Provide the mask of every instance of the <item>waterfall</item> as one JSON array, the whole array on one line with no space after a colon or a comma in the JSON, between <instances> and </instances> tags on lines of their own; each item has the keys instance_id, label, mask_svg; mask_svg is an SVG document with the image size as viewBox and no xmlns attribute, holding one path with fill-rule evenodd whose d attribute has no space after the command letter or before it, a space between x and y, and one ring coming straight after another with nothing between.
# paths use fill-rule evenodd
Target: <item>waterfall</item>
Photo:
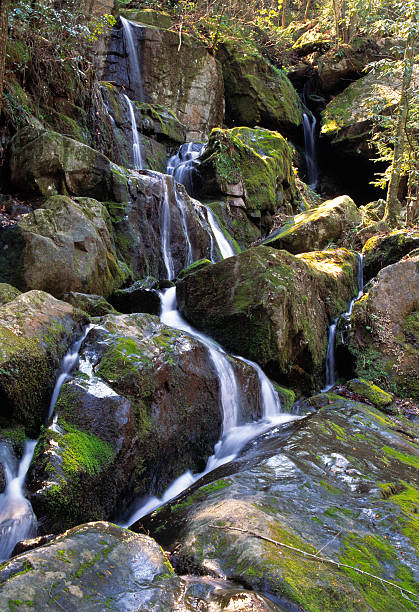
<instances>
[{"instance_id":1,"label":"waterfall","mask_svg":"<svg viewBox=\"0 0 419 612\"><path fill-rule=\"evenodd\" d=\"M307 112L303 112L303 125L305 149L305 158L307 169L307 182L314 191L318 187L319 177L319 171L317 163L316 146L316 124L317 122L315 117L307 108Z\"/></svg>"},{"instance_id":2,"label":"waterfall","mask_svg":"<svg viewBox=\"0 0 419 612\"><path fill-rule=\"evenodd\" d=\"M190 196L194 196L194 180L199 174L199 164L198 159L205 149L205 144L189 142L191 143L185 143L181 146L176 154L169 159L167 167L167 174L172 175L177 182L183 184Z\"/></svg>"},{"instance_id":3,"label":"waterfall","mask_svg":"<svg viewBox=\"0 0 419 612\"><path fill-rule=\"evenodd\" d=\"M235 255L235 252L231 244L227 239L221 229L215 215L209 207L205 207L206 209L209 224L214 235L219 249L221 253L223 259L225 259Z\"/></svg>"},{"instance_id":4,"label":"waterfall","mask_svg":"<svg viewBox=\"0 0 419 612\"><path fill-rule=\"evenodd\" d=\"M137 52L134 41L132 31L132 27L141 27L121 16L120 19L123 27L124 39L128 57L129 71L128 71L131 88L134 93L135 99L141 102L144 100L143 86L141 72Z\"/></svg>"},{"instance_id":5,"label":"waterfall","mask_svg":"<svg viewBox=\"0 0 419 612\"><path fill-rule=\"evenodd\" d=\"M186 257L184 265L186 267L193 263L193 258L192 247L187 226L186 214L183 200L179 194L176 182L174 182L174 188L176 204L180 214L181 224L186 246L187 248L186 253Z\"/></svg>"},{"instance_id":6,"label":"waterfall","mask_svg":"<svg viewBox=\"0 0 419 612\"><path fill-rule=\"evenodd\" d=\"M175 276L173 259L171 249L170 238L171 240L171 220L169 194L169 177L163 175L162 179L163 197L161 203L159 217L160 222L161 244L161 250L166 272L167 279L172 280Z\"/></svg>"},{"instance_id":7,"label":"waterfall","mask_svg":"<svg viewBox=\"0 0 419 612\"><path fill-rule=\"evenodd\" d=\"M172 287L161 292L161 321L168 326L183 331L205 345L218 378L220 403L223 417L222 436L215 446L213 455L208 458L206 468L202 473L194 474L189 470L176 479L168 488L161 498L153 497L140 500L140 504L127 520L120 522L121 526L128 527L147 514L178 495L212 470L236 458L241 450L248 442L277 425L300 418L295 415L281 413L281 404L277 393L268 378L257 364L241 357L236 357L255 369L259 380L259 390L263 408L263 418L256 422L240 424L240 396L238 384L234 369L229 357L222 347L211 338L190 326L178 311L176 303L176 288ZM235 254L217 225L218 230L214 235L220 250L226 258Z\"/></svg>"},{"instance_id":8,"label":"waterfall","mask_svg":"<svg viewBox=\"0 0 419 612\"><path fill-rule=\"evenodd\" d=\"M31 504L24 494L24 484L33 456L37 442L36 440L26 440L23 455L18 465L12 454L8 444L4 441L0 445L0 462L4 468L6 480L6 489L0 497L0 562L9 558L17 542L36 535L36 519ZM83 341L92 327L89 324L79 340L72 345L63 358L61 363L60 372L56 381L49 408L48 421L52 416L57 399L62 386L77 362L80 348Z\"/></svg>"},{"instance_id":9,"label":"waterfall","mask_svg":"<svg viewBox=\"0 0 419 612\"><path fill-rule=\"evenodd\" d=\"M133 103L126 94L123 94L123 98L124 98L128 106L130 116L131 124L132 135L133 145L133 153L134 169L139 170L143 169L143 161L141 151L140 140L136 121L135 114L135 108Z\"/></svg>"},{"instance_id":10,"label":"waterfall","mask_svg":"<svg viewBox=\"0 0 419 612\"><path fill-rule=\"evenodd\" d=\"M350 302L348 306L348 310L335 318L329 328L328 343L325 366L326 364L326 378L325 387L320 391L324 392L328 392L336 383L335 349L336 332L339 319L344 318L349 322L355 302L363 295L363 255L358 253L358 270L357 277L358 293Z\"/></svg>"}]
</instances>

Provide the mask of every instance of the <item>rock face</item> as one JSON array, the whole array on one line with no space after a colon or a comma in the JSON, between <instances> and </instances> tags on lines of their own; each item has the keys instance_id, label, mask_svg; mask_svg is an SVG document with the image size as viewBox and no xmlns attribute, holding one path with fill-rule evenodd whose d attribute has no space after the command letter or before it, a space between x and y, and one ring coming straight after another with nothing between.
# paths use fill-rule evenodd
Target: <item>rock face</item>
<instances>
[{"instance_id":1,"label":"rock face","mask_svg":"<svg viewBox=\"0 0 419 612\"><path fill-rule=\"evenodd\" d=\"M302 114L301 107L297 93L283 71L276 68L258 54L249 54L247 49L236 47L234 43L226 42L220 45L217 56L222 63L225 87L226 113L226 119L229 125L261 126L271 129L282 131L292 131L302 123Z\"/></svg>"},{"instance_id":2,"label":"rock face","mask_svg":"<svg viewBox=\"0 0 419 612\"><path fill-rule=\"evenodd\" d=\"M303 554L319 555L369 572L417 593L417 558L415 529L418 489L418 447L401 434L392 430L393 422L372 407L335 397L327 397L327 406L304 421L297 430L291 430L286 441L276 433L262 440L237 464L235 470L178 498L169 506L156 511L142 522L143 528L157 534L165 549L176 550L176 556L187 567L236 580L268 594L288 610L356 610L360 612L390 610L399 605L413 611L416 604L407 601L398 589L349 569L319 562ZM266 537L295 548L291 550L257 537Z\"/></svg>"},{"instance_id":3,"label":"rock face","mask_svg":"<svg viewBox=\"0 0 419 612\"><path fill-rule=\"evenodd\" d=\"M389 234L374 236L367 241L362 249L362 253L364 257L364 278L368 280L377 275L380 270L384 267L398 262L403 257L415 249L419 248L419 230L411 229L393 231Z\"/></svg>"},{"instance_id":4,"label":"rock face","mask_svg":"<svg viewBox=\"0 0 419 612\"><path fill-rule=\"evenodd\" d=\"M212 128L222 123L224 112L224 95L222 72L219 62L196 40L186 34L182 35L182 44L178 53L179 37L177 33L164 29L136 23L130 26L141 67L141 74L145 100L139 100L138 90L130 80L129 59L127 55L122 28L119 22L113 30L109 46L104 76L105 81L110 81L125 89L133 99L162 105L173 110L180 122L186 126L186 140L200 140L206 137Z\"/></svg>"},{"instance_id":5,"label":"rock face","mask_svg":"<svg viewBox=\"0 0 419 612\"><path fill-rule=\"evenodd\" d=\"M354 201L348 196L341 196L324 203L319 207L308 210L289 219L283 227L265 240L264 244L280 249L284 249L295 254L322 249L332 242L337 243L344 238L345 233L352 229L361 222L361 216Z\"/></svg>"},{"instance_id":6,"label":"rock face","mask_svg":"<svg viewBox=\"0 0 419 612\"><path fill-rule=\"evenodd\" d=\"M24 216L18 224L3 232L0 236L1 253L0 260L0 273L2 278L11 282L22 290L39 289L50 293L59 298L71 291L98 293L106 296L123 283L127 275L115 253L109 231L110 219L105 207L97 201L89 198L79 198L76 202L65 196L54 196L47 199L40 208Z\"/></svg>"},{"instance_id":7,"label":"rock face","mask_svg":"<svg viewBox=\"0 0 419 612\"><path fill-rule=\"evenodd\" d=\"M211 335L230 351L254 360L266 370L272 378L286 385L305 390L314 388L322 382L327 340L327 328L330 320L346 309L348 301L357 292L355 283L357 263L356 255L344 249L303 254L296 257L286 252L260 246L198 271L179 282L177 292L179 307L188 320Z\"/></svg>"},{"instance_id":8,"label":"rock face","mask_svg":"<svg viewBox=\"0 0 419 612\"><path fill-rule=\"evenodd\" d=\"M174 479L188 469L197 472L202 471L220 435L222 418L219 403L219 382L207 349L189 336L165 326L154 315L137 315L106 316L101 326L91 331L82 347L79 371L73 380L64 384L56 405L57 425L45 430L38 444L38 449L29 474L28 486L32 492L31 500L37 516L42 519L43 533L59 532L80 522L101 518L110 518L132 502L134 495L159 494ZM240 376L246 381L242 401L242 419L251 420L260 417L259 387L255 371L242 362L235 362Z\"/></svg>"},{"instance_id":9,"label":"rock face","mask_svg":"<svg viewBox=\"0 0 419 612\"><path fill-rule=\"evenodd\" d=\"M52 611L57 608L85 612L107 609L129 612L140 610L155 612L179 609L198 612L209 606L216 612L223 610L236 610L237 599L248 611L271 612L277 609L263 596L224 582L207 578L177 577L159 545L150 537L139 535L105 522L96 522L79 526L65 533L45 546L25 553L3 565L0 574L0 605L2 609L14 607L24 610L39 610Z\"/></svg>"},{"instance_id":10,"label":"rock face","mask_svg":"<svg viewBox=\"0 0 419 612\"><path fill-rule=\"evenodd\" d=\"M261 228L254 222L257 220L249 217L246 212L246 206L244 202L241 198L233 197L226 197L225 200L213 201L207 201L206 205L211 209L232 238L236 242L239 247L237 251L245 249L253 243L260 239L261 235Z\"/></svg>"},{"instance_id":11,"label":"rock face","mask_svg":"<svg viewBox=\"0 0 419 612\"><path fill-rule=\"evenodd\" d=\"M1 421L3 426L19 423L24 426L28 436L35 438L46 416L54 382L54 375L64 354L76 335L80 333L83 316L69 304L60 301L41 291L32 291L20 295L12 301L0 308L0 363L0 391Z\"/></svg>"},{"instance_id":12,"label":"rock face","mask_svg":"<svg viewBox=\"0 0 419 612\"><path fill-rule=\"evenodd\" d=\"M392 73L380 78L372 71L347 87L343 92L332 99L322 114L322 124L321 133L330 140L334 150L338 151L340 155L347 155L366 160L372 157L374 150L369 142L373 125L373 116L377 113L392 113L400 99L401 77L400 66L397 71L396 66ZM413 80L413 87L418 84L419 70L415 69Z\"/></svg>"},{"instance_id":13,"label":"rock face","mask_svg":"<svg viewBox=\"0 0 419 612\"><path fill-rule=\"evenodd\" d=\"M242 207L248 217L264 229L270 228L271 216L277 212L292 212L296 193L294 175L292 167L292 152L286 140L278 133L263 129L253 129L242 127L229 130L216 129L212 131L208 143L200 160L199 170L202 178L202 193L204 197L225 196L232 206Z\"/></svg>"},{"instance_id":14,"label":"rock face","mask_svg":"<svg viewBox=\"0 0 419 612\"><path fill-rule=\"evenodd\" d=\"M355 370L358 376L371 378L381 386L397 393L398 395L419 398L419 383L417 378L419 334L418 326L419 316L419 255L402 261L380 270L376 281L365 295L355 304L351 321L351 339L349 347L355 361Z\"/></svg>"},{"instance_id":15,"label":"rock face","mask_svg":"<svg viewBox=\"0 0 419 612\"><path fill-rule=\"evenodd\" d=\"M185 142L185 128L179 121L173 111L160 105L154 105L145 103L133 102L134 115L138 131L141 134L139 138L143 167L158 171L166 172L168 149L172 149ZM123 166L134 168L132 125L130 111L125 95L115 86L110 83L102 82L102 94L109 114L112 118L112 128L119 154L118 163Z\"/></svg>"},{"instance_id":16,"label":"rock face","mask_svg":"<svg viewBox=\"0 0 419 612\"><path fill-rule=\"evenodd\" d=\"M71 304L75 307L87 313L92 316L104 316L108 314L119 314L110 303L107 302L103 296L91 294L86 294L75 292L71 292L63 296L63 299Z\"/></svg>"}]
</instances>

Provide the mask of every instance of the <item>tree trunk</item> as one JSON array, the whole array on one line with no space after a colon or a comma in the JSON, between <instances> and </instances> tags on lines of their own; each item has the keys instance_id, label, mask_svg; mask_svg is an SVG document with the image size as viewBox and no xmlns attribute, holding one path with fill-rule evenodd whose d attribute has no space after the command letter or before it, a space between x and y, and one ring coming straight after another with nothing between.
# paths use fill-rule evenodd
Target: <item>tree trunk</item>
<instances>
[{"instance_id":1,"label":"tree trunk","mask_svg":"<svg viewBox=\"0 0 419 612\"><path fill-rule=\"evenodd\" d=\"M8 17L10 5L10 0L0 0L0 111L3 103L4 71L5 73L6 48L8 31Z\"/></svg>"},{"instance_id":2,"label":"tree trunk","mask_svg":"<svg viewBox=\"0 0 419 612\"><path fill-rule=\"evenodd\" d=\"M286 18L287 4L287 0L283 0L282 11L282 22L281 24L285 29L286 25Z\"/></svg>"},{"instance_id":3,"label":"tree trunk","mask_svg":"<svg viewBox=\"0 0 419 612\"><path fill-rule=\"evenodd\" d=\"M405 128L408 114L409 96L409 89L412 77L414 61L414 52L416 33L416 27L418 20L419 1L415 0L411 19L409 35L407 40L404 58L404 70L401 91L401 96L397 112L397 118L395 130L394 148L390 179L387 193L385 214L383 220L390 226L394 226L398 223L401 206L398 196L398 190L401 177L405 136Z\"/></svg>"},{"instance_id":4,"label":"tree trunk","mask_svg":"<svg viewBox=\"0 0 419 612\"><path fill-rule=\"evenodd\" d=\"M304 17L304 21L308 21L309 9L310 11L311 4L311 0L307 0L306 5Z\"/></svg>"}]
</instances>

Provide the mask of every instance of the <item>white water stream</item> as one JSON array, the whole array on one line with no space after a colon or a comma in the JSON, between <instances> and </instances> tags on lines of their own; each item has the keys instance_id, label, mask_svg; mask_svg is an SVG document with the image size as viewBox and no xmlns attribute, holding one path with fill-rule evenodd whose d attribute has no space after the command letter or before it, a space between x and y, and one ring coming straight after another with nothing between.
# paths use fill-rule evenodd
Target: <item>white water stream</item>
<instances>
[{"instance_id":1,"label":"white water stream","mask_svg":"<svg viewBox=\"0 0 419 612\"><path fill-rule=\"evenodd\" d=\"M303 113L303 125L305 149L305 158L307 169L307 182L314 191L318 187L319 177L319 171L317 162L316 143L316 118L311 112L307 110L307 113Z\"/></svg>"},{"instance_id":2,"label":"white water stream","mask_svg":"<svg viewBox=\"0 0 419 612\"><path fill-rule=\"evenodd\" d=\"M355 302L363 295L363 258L362 254L358 254L358 274L357 279L358 289L358 293L350 302L348 306L348 310L335 318L329 328L328 345L326 356L326 376L325 387L320 391L324 392L328 392L336 383L335 347L336 339L336 333L338 321L343 317L349 321Z\"/></svg>"},{"instance_id":3,"label":"white water stream","mask_svg":"<svg viewBox=\"0 0 419 612\"><path fill-rule=\"evenodd\" d=\"M37 531L37 522L30 503L25 496L25 481L33 456L37 442L37 440L26 440L22 457L19 463L15 458L8 443L3 441L0 445L0 462L3 466L6 482L5 492L0 496L0 562L9 558L17 542L35 536ZM56 381L51 399L47 420L51 418L62 386L69 376L77 362L81 345L93 325L88 325L80 339L73 344L62 359L60 371ZM55 420L51 428L58 428Z\"/></svg>"},{"instance_id":4,"label":"white water stream","mask_svg":"<svg viewBox=\"0 0 419 612\"><path fill-rule=\"evenodd\" d=\"M139 25L126 19L121 16L120 18L123 29L125 43L128 57L129 69L128 73L129 75L131 88L134 92L135 98L141 103L144 99L144 95L141 71L140 68L137 51L132 32L132 28L136 28L140 27Z\"/></svg>"},{"instance_id":5,"label":"white water stream","mask_svg":"<svg viewBox=\"0 0 419 612\"><path fill-rule=\"evenodd\" d=\"M143 169L143 161L141 151L141 147L139 134L136 121L134 104L126 94L123 94L123 98L124 98L128 106L130 116L131 124L132 135L133 145L133 155L134 169L139 170Z\"/></svg>"}]
</instances>

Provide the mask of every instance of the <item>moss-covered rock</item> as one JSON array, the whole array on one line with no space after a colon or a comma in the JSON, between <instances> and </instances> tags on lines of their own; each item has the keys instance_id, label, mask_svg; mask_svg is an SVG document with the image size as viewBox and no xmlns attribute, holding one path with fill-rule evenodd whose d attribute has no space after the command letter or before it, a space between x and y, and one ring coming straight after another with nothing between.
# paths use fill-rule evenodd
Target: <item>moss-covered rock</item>
<instances>
[{"instance_id":1,"label":"moss-covered rock","mask_svg":"<svg viewBox=\"0 0 419 612\"><path fill-rule=\"evenodd\" d=\"M161 493L168 484L188 469L201 472L220 435L222 418L219 403L219 382L206 347L188 335L165 326L154 316L146 314L127 315L108 315L97 328L90 331L81 349L79 368L73 379L63 385L56 405L57 423L45 429L39 440L27 482L36 516L41 519L43 533L58 532L87 520L108 519L122 512L137 496ZM246 381L241 399L242 415L245 420L257 419L260 415L259 386L257 373L245 363L234 360L238 376Z\"/></svg>"},{"instance_id":2,"label":"moss-covered rock","mask_svg":"<svg viewBox=\"0 0 419 612\"><path fill-rule=\"evenodd\" d=\"M225 88L226 112L226 119L229 125L261 126L271 129L291 131L302 123L302 114L300 102L297 93L288 79L285 72L275 67L266 60L256 51L250 53L248 48L243 48L235 41L225 41L220 46L217 52L217 56L222 63Z\"/></svg>"},{"instance_id":3,"label":"moss-covered rock","mask_svg":"<svg viewBox=\"0 0 419 612\"><path fill-rule=\"evenodd\" d=\"M392 412L391 407L394 399L393 395L386 392L370 381L360 378L358 379L353 379L346 383L348 389L372 402L376 407L385 411Z\"/></svg>"},{"instance_id":4,"label":"moss-covered rock","mask_svg":"<svg viewBox=\"0 0 419 612\"><path fill-rule=\"evenodd\" d=\"M392 422L378 410L367 405L342 399L328 399L326 407L300 422L289 426L288 433L272 434L268 441L260 439L235 467L224 474L218 472L215 480L200 483L165 507L159 509L132 528L148 530L157 536L165 549L174 550L185 566L233 579L269 593L287 609L302 609L312 612L350 610L354 612L384 611L399 606L413 611L416 607L418 561L414 530L417 523L418 499L418 446L392 429ZM374 574L377 578L308 557L305 553L322 556ZM402 594L398 588L382 584L381 577L411 592Z\"/></svg>"},{"instance_id":5,"label":"moss-covered rock","mask_svg":"<svg viewBox=\"0 0 419 612\"><path fill-rule=\"evenodd\" d=\"M179 49L179 34L162 28L140 24L131 27L133 37L141 69L144 100L140 100L141 93L135 83L130 83L129 63L121 25L119 21L113 30L109 46L104 75L104 79L114 83L128 91L133 99L163 106L172 110L180 122L186 126L186 140L200 140L206 137L213 127L221 124L224 116L224 90L221 66L200 42L187 34L182 33L182 43Z\"/></svg>"},{"instance_id":6,"label":"moss-covered rock","mask_svg":"<svg viewBox=\"0 0 419 612\"><path fill-rule=\"evenodd\" d=\"M110 219L105 207L96 200L81 198L76 202L65 196L54 196L45 200L41 207L26 215L16 225L0 233L0 278L13 284L23 290L38 289L46 291L59 298L69 291L81 291L108 295L125 281L127 273L118 261L112 243L108 227Z\"/></svg>"},{"instance_id":7,"label":"moss-covered rock","mask_svg":"<svg viewBox=\"0 0 419 612\"><path fill-rule=\"evenodd\" d=\"M414 229L402 229L387 234L374 236L367 241L362 250L364 258L363 262L365 279L369 280L378 274L379 270L386 266L396 263L411 251L419 247L419 231Z\"/></svg>"},{"instance_id":8,"label":"moss-covered rock","mask_svg":"<svg viewBox=\"0 0 419 612\"><path fill-rule=\"evenodd\" d=\"M229 350L254 360L267 370L273 379L298 389L311 389L321 384L327 343L327 328L330 320L346 309L348 301L356 292L357 257L345 249L330 251L306 253L296 257L286 252L261 246L249 250L188 276L177 284L177 294L179 307L188 320L211 335Z\"/></svg>"},{"instance_id":9,"label":"moss-covered rock","mask_svg":"<svg viewBox=\"0 0 419 612\"><path fill-rule=\"evenodd\" d=\"M12 286L6 283L0 283L0 306L1 306L11 301L17 297L22 292Z\"/></svg>"},{"instance_id":10,"label":"moss-covered rock","mask_svg":"<svg viewBox=\"0 0 419 612\"><path fill-rule=\"evenodd\" d=\"M48 407L54 383L54 376L64 354L76 334L80 333L80 325L85 319L71 305L57 300L50 295L41 291L32 291L20 295L12 301L0 308L0 387L1 425L6 427L17 423L22 424L30 437L36 437L40 427L47 415Z\"/></svg>"},{"instance_id":11,"label":"moss-covered rock","mask_svg":"<svg viewBox=\"0 0 419 612\"><path fill-rule=\"evenodd\" d=\"M119 314L113 307L103 296L91 294L87 294L76 292L71 292L63 296L63 300L71 304L76 308L83 311L92 316L104 316L108 314Z\"/></svg>"},{"instance_id":12,"label":"moss-covered rock","mask_svg":"<svg viewBox=\"0 0 419 612\"><path fill-rule=\"evenodd\" d=\"M169 30L173 22L171 15L163 11L159 11L151 9L124 9L119 12L122 16L131 21Z\"/></svg>"},{"instance_id":13,"label":"moss-covered rock","mask_svg":"<svg viewBox=\"0 0 419 612\"><path fill-rule=\"evenodd\" d=\"M259 128L255 129L241 127L229 130L217 129L213 130L200 161L200 172L203 179L202 193L206 196L216 196L223 195L232 197L240 205L245 204L245 211L248 216L260 225L270 227L271 215L279 211L291 213L296 195L295 181L292 165L292 152L287 142L279 133Z\"/></svg>"},{"instance_id":14,"label":"moss-covered rock","mask_svg":"<svg viewBox=\"0 0 419 612\"><path fill-rule=\"evenodd\" d=\"M351 330L349 348L354 358L356 375L368 379L372 379L381 387L403 397L419 398L419 384L417 375L419 336L419 254L382 269L379 273L375 282L369 287L369 291L355 304L351 320Z\"/></svg>"},{"instance_id":15,"label":"moss-covered rock","mask_svg":"<svg viewBox=\"0 0 419 612\"><path fill-rule=\"evenodd\" d=\"M380 54L379 46L373 40L356 36L354 36L349 44L340 44L338 48L333 49L322 55L318 60L318 71L323 91L330 93L340 91L348 86L348 81L354 80L362 76L364 69L370 62L376 61Z\"/></svg>"},{"instance_id":16,"label":"moss-covered rock","mask_svg":"<svg viewBox=\"0 0 419 612\"><path fill-rule=\"evenodd\" d=\"M321 32L319 28L315 27L316 28L311 28L301 34L294 43L292 47L299 57L303 57L316 52L324 53L330 49L333 44L333 40L323 32Z\"/></svg>"},{"instance_id":17,"label":"moss-covered rock","mask_svg":"<svg viewBox=\"0 0 419 612\"><path fill-rule=\"evenodd\" d=\"M12 139L9 158L10 179L14 188L21 193L38 196L48 196L59 194L83 196L96 198L101 201L106 200L122 201L129 198L127 172L116 166L105 156L92 148L59 133L28 126L19 131Z\"/></svg>"},{"instance_id":18,"label":"moss-covered rock","mask_svg":"<svg viewBox=\"0 0 419 612\"><path fill-rule=\"evenodd\" d=\"M177 280L181 280L190 274L195 272L208 266L211 265L211 261L207 259L201 259L194 262L180 272L177 278Z\"/></svg>"},{"instance_id":19,"label":"moss-covered rock","mask_svg":"<svg viewBox=\"0 0 419 612\"><path fill-rule=\"evenodd\" d=\"M277 231L265 240L264 244L274 248L283 249L295 254L325 248L329 243L339 244L346 236L349 231L354 229L356 225L360 223L361 217L356 205L349 196L340 196L317 207L303 212L291 218Z\"/></svg>"},{"instance_id":20,"label":"moss-covered rock","mask_svg":"<svg viewBox=\"0 0 419 612\"><path fill-rule=\"evenodd\" d=\"M246 204L242 198L226 196L223 200L215 201L208 201L204 204L210 208L221 222L222 226L225 227L231 237L239 247L237 250L244 250L261 237L260 219L249 217L246 212ZM264 218L268 220L269 215Z\"/></svg>"}]
</instances>

